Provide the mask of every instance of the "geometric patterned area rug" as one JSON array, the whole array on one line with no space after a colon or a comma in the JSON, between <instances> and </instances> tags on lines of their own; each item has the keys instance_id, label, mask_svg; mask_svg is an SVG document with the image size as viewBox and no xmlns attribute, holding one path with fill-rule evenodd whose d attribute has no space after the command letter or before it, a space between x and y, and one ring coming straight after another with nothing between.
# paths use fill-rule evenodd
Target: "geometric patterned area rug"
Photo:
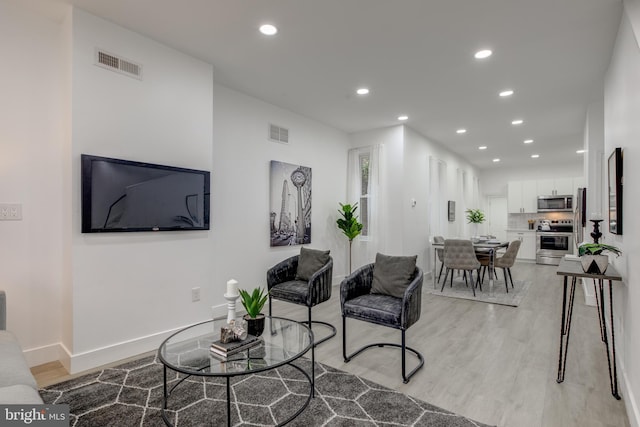
<instances>
[{"instance_id":1,"label":"geometric patterned area rug","mask_svg":"<svg viewBox=\"0 0 640 427\"><path fill-rule=\"evenodd\" d=\"M41 389L40 394L46 404L70 404L70 427L138 427L165 426L161 413L163 394L163 365L152 355ZM288 425L295 426L435 426L480 427L484 425L348 373L316 363L316 393L306 409ZM233 378L231 391L232 411L231 423L235 426L273 426L286 419L302 406L309 393L309 383L298 370L286 365L274 370ZM207 426L225 426L227 422L226 405L226 382L225 378L191 377L178 386L169 398L168 415L173 424L178 427ZM310 360L302 358L294 362L308 372ZM172 384L179 380L178 374L171 373Z\"/></svg>"},{"instance_id":2,"label":"geometric patterned area rug","mask_svg":"<svg viewBox=\"0 0 640 427\"><path fill-rule=\"evenodd\" d=\"M511 288L511 283L509 280L509 289L506 293L505 285L503 280L494 280L494 289L493 296L489 296L489 284L486 278L481 292L479 286L476 290L476 296L474 297L471 288L466 286L463 276L456 276L453 280L453 286L450 286L450 278L448 278L446 285L441 293L442 281L436 284L435 290L431 281L425 286L423 286L423 290L427 293L434 295L456 298L515 307L519 305L525 296L532 283L531 281L513 280L514 288Z\"/></svg>"}]
</instances>

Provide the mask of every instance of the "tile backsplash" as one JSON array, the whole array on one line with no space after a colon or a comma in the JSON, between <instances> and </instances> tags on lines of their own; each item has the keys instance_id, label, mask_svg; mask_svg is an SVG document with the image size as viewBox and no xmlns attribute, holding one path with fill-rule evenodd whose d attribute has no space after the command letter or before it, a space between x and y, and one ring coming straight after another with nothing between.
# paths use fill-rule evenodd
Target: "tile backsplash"
<instances>
[{"instance_id":1,"label":"tile backsplash","mask_svg":"<svg viewBox=\"0 0 640 427\"><path fill-rule=\"evenodd\" d=\"M513 214L508 214L508 228L512 230L519 229L529 229L528 222L530 220L534 220L547 219L551 220L572 219L574 214L571 212L548 212L546 213L526 213L522 214L518 213Z\"/></svg>"}]
</instances>

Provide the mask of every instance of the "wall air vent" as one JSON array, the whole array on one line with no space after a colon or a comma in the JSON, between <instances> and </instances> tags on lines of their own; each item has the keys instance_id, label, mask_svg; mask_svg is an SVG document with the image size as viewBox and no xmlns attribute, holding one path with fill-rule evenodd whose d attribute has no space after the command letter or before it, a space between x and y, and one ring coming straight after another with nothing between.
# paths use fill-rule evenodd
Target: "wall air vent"
<instances>
[{"instance_id":1,"label":"wall air vent","mask_svg":"<svg viewBox=\"0 0 640 427\"><path fill-rule=\"evenodd\" d=\"M270 124L269 127L269 139L273 141L285 144L289 144L289 130L285 128L276 125Z\"/></svg>"},{"instance_id":2,"label":"wall air vent","mask_svg":"<svg viewBox=\"0 0 640 427\"><path fill-rule=\"evenodd\" d=\"M101 49L96 49L95 61L95 65L105 68L137 79L142 80L142 65L107 52Z\"/></svg>"}]
</instances>

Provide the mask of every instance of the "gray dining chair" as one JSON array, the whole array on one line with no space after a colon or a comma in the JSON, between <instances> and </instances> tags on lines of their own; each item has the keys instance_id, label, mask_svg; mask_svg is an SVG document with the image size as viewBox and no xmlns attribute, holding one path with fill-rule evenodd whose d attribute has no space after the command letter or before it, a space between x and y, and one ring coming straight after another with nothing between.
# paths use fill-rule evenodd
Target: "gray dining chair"
<instances>
[{"instance_id":1,"label":"gray dining chair","mask_svg":"<svg viewBox=\"0 0 640 427\"><path fill-rule=\"evenodd\" d=\"M510 280L512 289L514 288L511 272L511 268L515 263L518 252L521 244L521 240L515 240L510 243L505 252L502 256L496 258L494 262L494 277L495 275L495 268L502 268L505 282L506 291L508 294L508 289L507 272ZM482 266L482 272L481 283L483 282L486 271L489 267L489 257L480 259Z\"/></svg>"},{"instance_id":2,"label":"gray dining chair","mask_svg":"<svg viewBox=\"0 0 640 427\"><path fill-rule=\"evenodd\" d=\"M444 249L440 248L439 247L436 251L439 260L441 264L437 281L439 282L440 281L444 266ZM434 236L433 239L433 243L444 244L445 240L443 236Z\"/></svg>"},{"instance_id":3,"label":"gray dining chair","mask_svg":"<svg viewBox=\"0 0 640 427\"><path fill-rule=\"evenodd\" d=\"M470 240L456 239L446 239L444 243L444 265L446 268L445 276L442 285L441 292L443 291L448 274L451 273L450 282L451 287L453 283L454 270L462 270L469 273L469 279L474 297L475 297L475 288L479 285L481 291L480 274L481 265L476 257L475 250ZM477 275L476 281L473 280L473 271L476 271Z\"/></svg>"}]
</instances>

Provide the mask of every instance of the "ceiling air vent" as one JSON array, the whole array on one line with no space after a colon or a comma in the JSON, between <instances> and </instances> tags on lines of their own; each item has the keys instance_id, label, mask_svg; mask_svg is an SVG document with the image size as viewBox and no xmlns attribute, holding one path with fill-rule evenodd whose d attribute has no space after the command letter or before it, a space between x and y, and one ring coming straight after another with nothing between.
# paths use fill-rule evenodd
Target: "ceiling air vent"
<instances>
[{"instance_id":1,"label":"ceiling air vent","mask_svg":"<svg viewBox=\"0 0 640 427\"><path fill-rule=\"evenodd\" d=\"M136 63L123 58L100 49L96 49L96 53L95 64L103 68L111 70L137 79L142 80L142 65Z\"/></svg>"},{"instance_id":2,"label":"ceiling air vent","mask_svg":"<svg viewBox=\"0 0 640 427\"><path fill-rule=\"evenodd\" d=\"M269 139L273 141L282 143L287 144L289 143L289 130L285 128L271 124L269 126Z\"/></svg>"}]
</instances>

